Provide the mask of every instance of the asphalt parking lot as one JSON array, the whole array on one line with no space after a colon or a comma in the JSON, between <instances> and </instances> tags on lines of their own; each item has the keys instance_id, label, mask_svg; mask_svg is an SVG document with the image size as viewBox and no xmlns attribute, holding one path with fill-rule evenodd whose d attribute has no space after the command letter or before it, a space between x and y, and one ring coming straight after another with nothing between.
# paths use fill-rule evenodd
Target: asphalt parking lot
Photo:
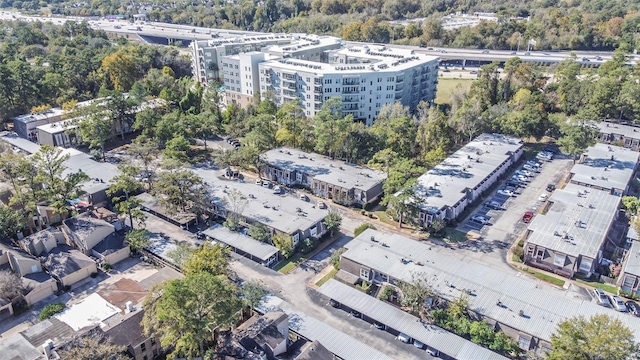
<instances>
[{"instance_id":1,"label":"asphalt parking lot","mask_svg":"<svg viewBox=\"0 0 640 360\"><path fill-rule=\"evenodd\" d=\"M542 204L538 199L541 194L551 194L545 190L548 183L558 184L568 173L574 162L566 156L559 155L551 161L544 163L539 173L532 177L526 187L519 188L520 193L513 197L497 194L497 190L504 188L506 179L510 178L514 171L521 168L523 164L513 167L507 174L504 180L476 206L466 219L460 223L457 229L466 233L472 229L480 235L479 239L471 243L463 249L467 254L488 265L513 270L506 262L506 254L509 248L522 232L526 229L526 225L522 220L523 214L527 211L537 212ZM490 218L486 226L470 220L477 215L486 216ZM494 210L484 205L490 201L495 201L503 206L504 210Z\"/></svg>"}]
</instances>

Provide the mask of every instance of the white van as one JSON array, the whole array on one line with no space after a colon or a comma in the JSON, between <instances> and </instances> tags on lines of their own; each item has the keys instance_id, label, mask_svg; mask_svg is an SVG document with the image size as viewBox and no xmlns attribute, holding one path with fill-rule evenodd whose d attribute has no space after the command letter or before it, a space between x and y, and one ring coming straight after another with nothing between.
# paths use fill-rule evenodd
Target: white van
<instances>
[{"instance_id":1,"label":"white van","mask_svg":"<svg viewBox=\"0 0 640 360\"><path fill-rule=\"evenodd\" d=\"M411 343L412 339L407 335L403 333L400 333L396 338L396 339L401 341L405 343Z\"/></svg>"}]
</instances>

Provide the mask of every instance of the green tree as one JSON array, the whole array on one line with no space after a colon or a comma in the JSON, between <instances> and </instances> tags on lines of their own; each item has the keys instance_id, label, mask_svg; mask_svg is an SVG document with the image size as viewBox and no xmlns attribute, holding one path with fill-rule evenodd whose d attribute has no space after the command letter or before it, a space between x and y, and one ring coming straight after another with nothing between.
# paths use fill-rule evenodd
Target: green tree
<instances>
[{"instance_id":1,"label":"green tree","mask_svg":"<svg viewBox=\"0 0 640 360\"><path fill-rule=\"evenodd\" d=\"M269 242L271 236L270 232L266 226L258 222L256 222L251 224L248 230L248 235L252 237L254 239L261 242Z\"/></svg>"},{"instance_id":2,"label":"green tree","mask_svg":"<svg viewBox=\"0 0 640 360\"><path fill-rule=\"evenodd\" d=\"M87 109L82 111L87 115L77 119L77 128L83 142L87 144L92 149L100 149L102 160L105 161L105 146L108 141L113 138L114 134L115 125L111 118L106 115L97 105L92 105L87 107Z\"/></svg>"},{"instance_id":3,"label":"green tree","mask_svg":"<svg viewBox=\"0 0 640 360\"><path fill-rule=\"evenodd\" d=\"M577 156L583 153L587 148L595 143L595 136L598 132L597 128L589 121L581 120L577 114L569 123L562 123L560 126L560 131L562 135L557 141L557 143L562 151L562 152L570 155L575 158Z\"/></svg>"},{"instance_id":4,"label":"green tree","mask_svg":"<svg viewBox=\"0 0 640 360\"><path fill-rule=\"evenodd\" d=\"M0 238L15 238L18 232L24 228L25 220L24 215L10 207L5 205L0 204Z\"/></svg>"},{"instance_id":5,"label":"green tree","mask_svg":"<svg viewBox=\"0 0 640 360\"><path fill-rule=\"evenodd\" d=\"M256 307L267 293L264 288L264 284L260 281L252 280L243 283L241 287L241 293L243 301L246 307L252 309Z\"/></svg>"},{"instance_id":6,"label":"green tree","mask_svg":"<svg viewBox=\"0 0 640 360\"><path fill-rule=\"evenodd\" d=\"M376 230L376 227L373 225L369 223L363 223L354 230L354 236L356 237L368 229L371 229Z\"/></svg>"},{"instance_id":7,"label":"green tree","mask_svg":"<svg viewBox=\"0 0 640 360\"><path fill-rule=\"evenodd\" d=\"M140 250L146 248L150 243L150 237L148 233L145 229L132 229L126 234L125 239L131 250L135 254Z\"/></svg>"},{"instance_id":8,"label":"green tree","mask_svg":"<svg viewBox=\"0 0 640 360\"><path fill-rule=\"evenodd\" d=\"M628 359L638 355L638 345L635 341L633 332L618 319L604 314L598 314L587 319L581 316L567 319L558 324L557 330L551 337L551 343L553 350L549 352L547 358L551 360L567 359L584 360L609 360Z\"/></svg>"},{"instance_id":9,"label":"green tree","mask_svg":"<svg viewBox=\"0 0 640 360\"><path fill-rule=\"evenodd\" d=\"M406 221L413 222L417 214L418 204L415 196L413 183L409 183L406 188L395 194L385 195L388 209L392 211L397 219L399 228L402 228L402 223Z\"/></svg>"},{"instance_id":10,"label":"green tree","mask_svg":"<svg viewBox=\"0 0 640 360\"><path fill-rule=\"evenodd\" d=\"M275 247L279 249L284 258L287 259L291 257L295 251L295 249L293 245L293 241L290 235L283 233L276 232L272 237L272 240Z\"/></svg>"},{"instance_id":11,"label":"green tree","mask_svg":"<svg viewBox=\"0 0 640 360\"><path fill-rule=\"evenodd\" d=\"M452 318L459 318L468 317L469 297L466 293L462 293L458 298L448 304L447 310Z\"/></svg>"},{"instance_id":12,"label":"green tree","mask_svg":"<svg viewBox=\"0 0 640 360\"><path fill-rule=\"evenodd\" d=\"M469 334L473 342L487 347L493 344L495 337L495 333L489 324L483 321L476 321L471 323L469 330Z\"/></svg>"},{"instance_id":13,"label":"green tree","mask_svg":"<svg viewBox=\"0 0 640 360\"><path fill-rule=\"evenodd\" d=\"M185 242L179 242L174 249L170 250L167 254L167 257L172 260L174 264L181 268L195 250L195 249L190 246Z\"/></svg>"},{"instance_id":14,"label":"green tree","mask_svg":"<svg viewBox=\"0 0 640 360\"><path fill-rule=\"evenodd\" d=\"M431 297L435 294L431 285L424 274L413 273L411 282L399 282L400 298L400 303L403 307L408 308L411 312L420 315L423 315L425 303L427 298Z\"/></svg>"},{"instance_id":15,"label":"green tree","mask_svg":"<svg viewBox=\"0 0 640 360\"><path fill-rule=\"evenodd\" d=\"M159 334L161 345L165 348L173 348L172 355L190 357L201 357L205 355L205 350L214 344L216 332L230 327L237 321L242 305L236 285L223 277L213 275L208 272L201 271L189 274L183 279L174 280L155 286L145 300L143 307L145 311L143 321L144 330L147 335Z\"/></svg>"},{"instance_id":16,"label":"green tree","mask_svg":"<svg viewBox=\"0 0 640 360\"><path fill-rule=\"evenodd\" d=\"M240 227L240 222L242 218L242 215L245 209L248 204L248 200L239 190L235 188L231 190L223 200L224 206L227 212L227 216L224 225L233 231L237 231Z\"/></svg>"},{"instance_id":17,"label":"green tree","mask_svg":"<svg viewBox=\"0 0 640 360\"><path fill-rule=\"evenodd\" d=\"M128 215L131 228L135 227L134 219L143 224L146 216L140 208L141 206L141 202L138 198L130 197L130 194L140 189L140 184L136 179L140 172L140 170L137 166L126 164L119 164L118 168L121 172L112 179L109 189L107 190L107 194L111 196L117 210Z\"/></svg>"},{"instance_id":18,"label":"green tree","mask_svg":"<svg viewBox=\"0 0 640 360\"><path fill-rule=\"evenodd\" d=\"M186 211L187 207L191 207L191 211L195 211L202 206L202 202L206 197L202 179L191 170L183 169L175 170L163 172L159 175L153 193L159 195L160 201L171 213L175 213L179 211Z\"/></svg>"},{"instance_id":19,"label":"green tree","mask_svg":"<svg viewBox=\"0 0 640 360\"><path fill-rule=\"evenodd\" d=\"M332 236L334 235L335 230L339 228L342 222L342 216L337 212L333 211L329 211L323 222L325 226Z\"/></svg>"},{"instance_id":20,"label":"green tree","mask_svg":"<svg viewBox=\"0 0 640 360\"><path fill-rule=\"evenodd\" d=\"M207 272L215 276L227 274L230 257L228 248L221 246L219 242L213 245L206 241L204 245L193 251L191 253L182 265L182 270L187 275L199 272Z\"/></svg>"},{"instance_id":21,"label":"green tree","mask_svg":"<svg viewBox=\"0 0 640 360\"><path fill-rule=\"evenodd\" d=\"M625 196L623 197L622 198L622 203L625 209L627 209L628 213L632 215L634 215L638 214L638 210L640 207L640 200L635 196Z\"/></svg>"},{"instance_id":22,"label":"green tree","mask_svg":"<svg viewBox=\"0 0 640 360\"><path fill-rule=\"evenodd\" d=\"M165 157L175 160L180 163L187 163L190 159L188 153L190 149L189 141L182 135L179 135L167 141L165 148L162 152Z\"/></svg>"},{"instance_id":23,"label":"green tree","mask_svg":"<svg viewBox=\"0 0 640 360\"><path fill-rule=\"evenodd\" d=\"M16 297L23 294L24 286L20 275L8 269L3 269L5 270L0 270L0 299L11 301Z\"/></svg>"},{"instance_id":24,"label":"green tree","mask_svg":"<svg viewBox=\"0 0 640 360\"><path fill-rule=\"evenodd\" d=\"M135 60L131 55L120 49L112 54L103 58L100 70L103 73L115 90L125 92L129 90L139 75L138 68Z\"/></svg>"}]
</instances>

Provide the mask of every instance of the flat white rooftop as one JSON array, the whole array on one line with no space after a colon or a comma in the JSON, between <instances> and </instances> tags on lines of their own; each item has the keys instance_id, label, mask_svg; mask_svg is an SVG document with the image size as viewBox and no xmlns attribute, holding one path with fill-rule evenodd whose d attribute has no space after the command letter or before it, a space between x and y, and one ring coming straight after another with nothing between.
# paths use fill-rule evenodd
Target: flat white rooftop
<instances>
[{"instance_id":1,"label":"flat white rooftop","mask_svg":"<svg viewBox=\"0 0 640 360\"><path fill-rule=\"evenodd\" d=\"M289 171L303 173L313 176L315 179L344 188L351 189L368 190L387 179L386 173L376 170L345 163L344 161L334 160L322 155L314 153L308 153L301 150L285 147L266 151L261 157L267 163L275 167Z\"/></svg>"},{"instance_id":2,"label":"flat white rooftop","mask_svg":"<svg viewBox=\"0 0 640 360\"><path fill-rule=\"evenodd\" d=\"M327 216L328 210L319 209L313 203L304 201L294 196L273 194L273 189L268 189L256 184L224 179L224 171L201 168L196 168L192 170L207 183L207 189L212 199L212 203L224 208L228 207L225 203L228 196L235 188L247 199L247 204L242 212L242 216L255 220L267 226L288 234L292 234L300 230L304 231L314 226Z\"/></svg>"},{"instance_id":3,"label":"flat white rooftop","mask_svg":"<svg viewBox=\"0 0 640 360\"><path fill-rule=\"evenodd\" d=\"M622 147L598 143L587 149L586 156L582 162L573 166L570 172L572 174L571 181L575 181L587 185L600 187L606 189L618 189L625 190L632 177L640 157L640 152Z\"/></svg>"},{"instance_id":4,"label":"flat white rooftop","mask_svg":"<svg viewBox=\"0 0 640 360\"><path fill-rule=\"evenodd\" d=\"M621 198L606 192L587 188L574 184L568 184L565 188L555 190L548 200L550 206L547 213L536 215L528 228L532 232L527 239L528 243L535 244L558 252L577 257L583 255L595 260L617 212Z\"/></svg>"},{"instance_id":5,"label":"flat white rooftop","mask_svg":"<svg viewBox=\"0 0 640 360\"><path fill-rule=\"evenodd\" d=\"M100 324L110 317L119 313L120 309L108 302L97 293L93 293L84 299L68 308L60 314L55 315L56 318L70 326L73 330L77 331L85 327Z\"/></svg>"},{"instance_id":6,"label":"flat white rooftop","mask_svg":"<svg viewBox=\"0 0 640 360\"><path fill-rule=\"evenodd\" d=\"M600 132L606 134L610 134L623 135L624 137L635 138L637 139L640 138L640 127L633 126L613 123L607 122L601 122L597 124L597 126Z\"/></svg>"},{"instance_id":7,"label":"flat white rooftop","mask_svg":"<svg viewBox=\"0 0 640 360\"><path fill-rule=\"evenodd\" d=\"M426 211L434 213L448 206L453 206L466 197L466 190L475 188L514 154L524 146L520 139L499 134L485 134L480 135L429 171L418 178L418 183L415 189L416 196L424 201L420 206Z\"/></svg>"},{"instance_id":8,"label":"flat white rooftop","mask_svg":"<svg viewBox=\"0 0 640 360\"><path fill-rule=\"evenodd\" d=\"M580 293L556 288L522 274L493 268L472 260L461 261L459 258L441 251L432 250L430 245L419 242L397 234L391 235L368 229L346 245L348 249L342 256L355 262L398 279L409 282L413 281L414 275L426 278L435 291L447 300L455 300L466 290L474 294L469 297L469 309L518 330L549 342L559 322L569 318L581 315L587 318L597 314L606 314L619 319L636 334L640 334L640 322L637 318L597 305L590 296L585 296ZM521 309L527 317L517 315ZM499 300L505 307L497 306ZM376 242L370 240L373 235Z\"/></svg>"}]
</instances>

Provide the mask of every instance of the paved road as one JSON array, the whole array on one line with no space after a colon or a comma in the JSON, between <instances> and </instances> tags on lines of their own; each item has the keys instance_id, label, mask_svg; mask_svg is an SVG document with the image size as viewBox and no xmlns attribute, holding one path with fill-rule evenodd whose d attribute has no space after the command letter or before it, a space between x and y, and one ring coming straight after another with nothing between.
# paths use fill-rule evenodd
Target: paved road
<instances>
[{"instance_id":1,"label":"paved road","mask_svg":"<svg viewBox=\"0 0 640 360\"><path fill-rule=\"evenodd\" d=\"M493 210L487 213L491 218L490 224L480 229L481 238L456 253L461 255L471 257L493 267L511 271L516 271L506 263L507 251L516 239L525 229L526 225L522 220L522 216L526 210L536 212L543 203L537 199L541 194L548 193L545 189L548 183L558 184L567 173L573 164L573 161L562 156L545 164L538 175L532 179L528 186L522 189L520 195L507 199L504 205L507 211L499 211ZM486 209L481 203L469 216L466 222L461 222L459 229L465 231L470 223L469 218ZM494 194L489 194L485 200L491 200Z\"/></svg>"}]
</instances>

